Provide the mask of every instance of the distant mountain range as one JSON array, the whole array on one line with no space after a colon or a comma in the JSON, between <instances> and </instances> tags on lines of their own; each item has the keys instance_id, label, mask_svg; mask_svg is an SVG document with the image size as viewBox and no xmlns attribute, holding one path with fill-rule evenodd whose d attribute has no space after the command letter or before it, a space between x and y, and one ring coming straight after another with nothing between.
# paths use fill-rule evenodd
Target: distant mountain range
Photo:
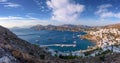
<instances>
[{"instance_id":1,"label":"distant mountain range","mask_svg":"<svg viewBox=\"0 0 120 63\"><path fill-rule=\"evenodd\" d=\"M37 30L53 30L66 31L75 31L73 32L78 31L82 31L87 30L93 27L82 25L75 25L69 24L65 24L63 25L56 26L54 25L45 25L47 26L39 25L33 26L30 28Z\"/></svg>"}]
</instances>

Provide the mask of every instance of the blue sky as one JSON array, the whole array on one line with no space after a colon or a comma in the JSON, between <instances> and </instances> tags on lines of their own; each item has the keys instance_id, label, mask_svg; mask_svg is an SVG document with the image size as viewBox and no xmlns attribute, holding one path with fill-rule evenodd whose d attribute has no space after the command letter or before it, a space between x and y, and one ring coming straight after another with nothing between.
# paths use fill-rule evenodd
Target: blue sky
<instances>
[{"instance_id":1,"label":"blue sky","mask_svg":"<svg viewBox=\"0 0 120 63\"><path fill-rule=\"evenodd\" d=\"M51 24L55 25L68 24L73 24L80 25L78 24L86 25L95 26L111 24L118 23L120 22L120 3L119 5L120 0L0 0L0 25L7 27L22 26L28 26L40 24L44 25Z\"/></svg>"}]
</instances>

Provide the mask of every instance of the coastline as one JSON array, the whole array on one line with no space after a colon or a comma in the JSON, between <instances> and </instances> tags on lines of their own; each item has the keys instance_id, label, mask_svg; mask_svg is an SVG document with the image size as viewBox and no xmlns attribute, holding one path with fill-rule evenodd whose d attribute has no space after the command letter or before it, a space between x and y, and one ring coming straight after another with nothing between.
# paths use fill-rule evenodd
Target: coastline
<instances>
[{"instance_id":1,"label":"coastline","mask_svg":"<svg viewBox=\"0 0 120 63\"><path fill-rule=\"evenodd\" d=\"M72 53L73 54L73 56L81 56L82 53L82 56L84 57L84 53L87 52L91 51L95 49L95 46L90 46L90 48L86 48L87 49L81 50L81 49L75 51L68 52L66 53L64 52L62 53L61 51L60 54L64 55L64 56L67 56L70 55L70 53ZM88 33L86 31L83 31L84 32L83 34L80 34L80 36L78 37L77 35L76 37L78 37L78 39L81 39L79 37L84 35ZM52 54L54 56L56 55L56 52L55 52L56 50L50 50L50 53L54 53ZM57 46L61 46L61 44L55 44L55 45L45 45L45 46L56 46L57 45ZM96 45L96 43L91 40L89 40L87 39L88 41L90 41ZM70 32L75 32L75 31L70 31ZM60 30L56 30L56 31L60 31ZM79 34L76 34L79 35ZM76 54L78 54L76 55ZM64 31L63 32L64 32ZM81 38L82 39L82 38ZM71 45L71 44L70 44ZM89 46L88 46L89 47Z\"/></svg>"},{"instance_id":2,"label":"coastline","mask_svg":"<svg viewBox=\"0 0 120 63\"><path fill-rule=\"evenodd\" d=\"M94 50L98 49L98 44L97 40L94 40L85 36L85 35L89 34L88 33L79 37L82 39L85 39L90 41L96 45L94 46L93 46L89 48L88 47L85 51L84 49L83 52L90 52Z\"/></svg>"}]
</instances>

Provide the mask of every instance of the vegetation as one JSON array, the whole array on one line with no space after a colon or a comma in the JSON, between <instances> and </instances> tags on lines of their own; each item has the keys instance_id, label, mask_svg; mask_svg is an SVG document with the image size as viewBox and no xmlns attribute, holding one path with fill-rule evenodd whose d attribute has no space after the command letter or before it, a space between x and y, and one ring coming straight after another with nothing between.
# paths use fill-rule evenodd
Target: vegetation
<instances>
[{"instance_id":1,"label":"vegetation","mask_svg":"<svg viewBox=\"0 0 120 63\"><path fill-rule=\"evenodd\" d=\"M56 54L53 56L58 57L58 55Z\"/></svg>"},{"instance_id":2,"label":"vegetation","mask_svg":"<svg viewBox=\"0 0 120 63\"><path fill-rule=\"evenodd\" d=\"M85 56L91 55L90 54L90 52L84 52Z\"/></svg>"},{"instance_id":3,"label":"vegetation","mask_svg":"<svg viewBox=\"0 0 120 63\"><path fill-rule=\"evenodd\" d=\"M99 57L100 61L105 61L105 56L103 55Z\"/></svg>"},{"instance_id":4,"label":"vegetation","mask_svg":"<svg viewBox=\"0 0 120 63\"><path fill-rule=\"evenodd\" d=\"M33 52L29 52L30 55L34 55L34 53Z\"/></svg>"},{"instance_id":5,"label":"vegetation","mask_svg":"<svg viewBox=\"0 0 120 63\"><path fill-rule=\"evenodd\" d=\"M39 44L32 44L35 46L39 46Z\"/></svg>"},{"instance_id":6,"label":"vegetation","mask_svg":"<svg viewBox=\"0 0 120 63\"><path fill-rule=\"evenodd\" d=\"M59 55L59 58L64 59L74 59L78 57L76 56L65 56Z\"/></svg>"},{"instance_id":7,"label":"vegetation","mask_svg":"<svg viewBox=\"0 0 120 63\"><path fill-rule=\"evenodd\" d=\"M41 54L40 57L40 59L45 59L45 55L43 54Z\"/></svg>"},{"instance_id":8,"label":"vegetation","mask_svg":"<svg viewBox=\"0 0 120 63\"><path fill-rule=\"evenodd\" d=\"M111 50L107 50L102 52L100 52L102 53L95 56L103 56L109 53L111 53Z\"/></svg>"}]
</instances>

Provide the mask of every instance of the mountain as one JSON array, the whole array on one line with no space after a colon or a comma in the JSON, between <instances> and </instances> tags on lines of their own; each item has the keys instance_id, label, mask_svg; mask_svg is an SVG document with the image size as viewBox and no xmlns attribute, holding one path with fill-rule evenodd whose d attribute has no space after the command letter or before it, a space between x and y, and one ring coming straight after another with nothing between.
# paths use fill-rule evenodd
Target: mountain
<instances>
[{"instance_id":1,"label":"mountain","mask_svg":"<svg viewBox=\"0 0 120 63\"><path fill-rule=\"evenodd\" d=\"M116 23L118 24L114 24L103 26L103 28L116 28L120 30L120 23Z\"/></svg>"},{"instance_id":2,"label":"mountain","mask_svg":"<svg viewBox=\"0 0 120 63\"><path fill-rule=\"evenodd\" d=\"M66 31L75 31L75 32L79 31L83 31L88 29L92 27L89 26L79 25L65 24L63 25L56 26L54 25L45 25L47 26L39 25L33 26L30 28L37 30L53 30Z\"/></svg>"}]
</instances>

